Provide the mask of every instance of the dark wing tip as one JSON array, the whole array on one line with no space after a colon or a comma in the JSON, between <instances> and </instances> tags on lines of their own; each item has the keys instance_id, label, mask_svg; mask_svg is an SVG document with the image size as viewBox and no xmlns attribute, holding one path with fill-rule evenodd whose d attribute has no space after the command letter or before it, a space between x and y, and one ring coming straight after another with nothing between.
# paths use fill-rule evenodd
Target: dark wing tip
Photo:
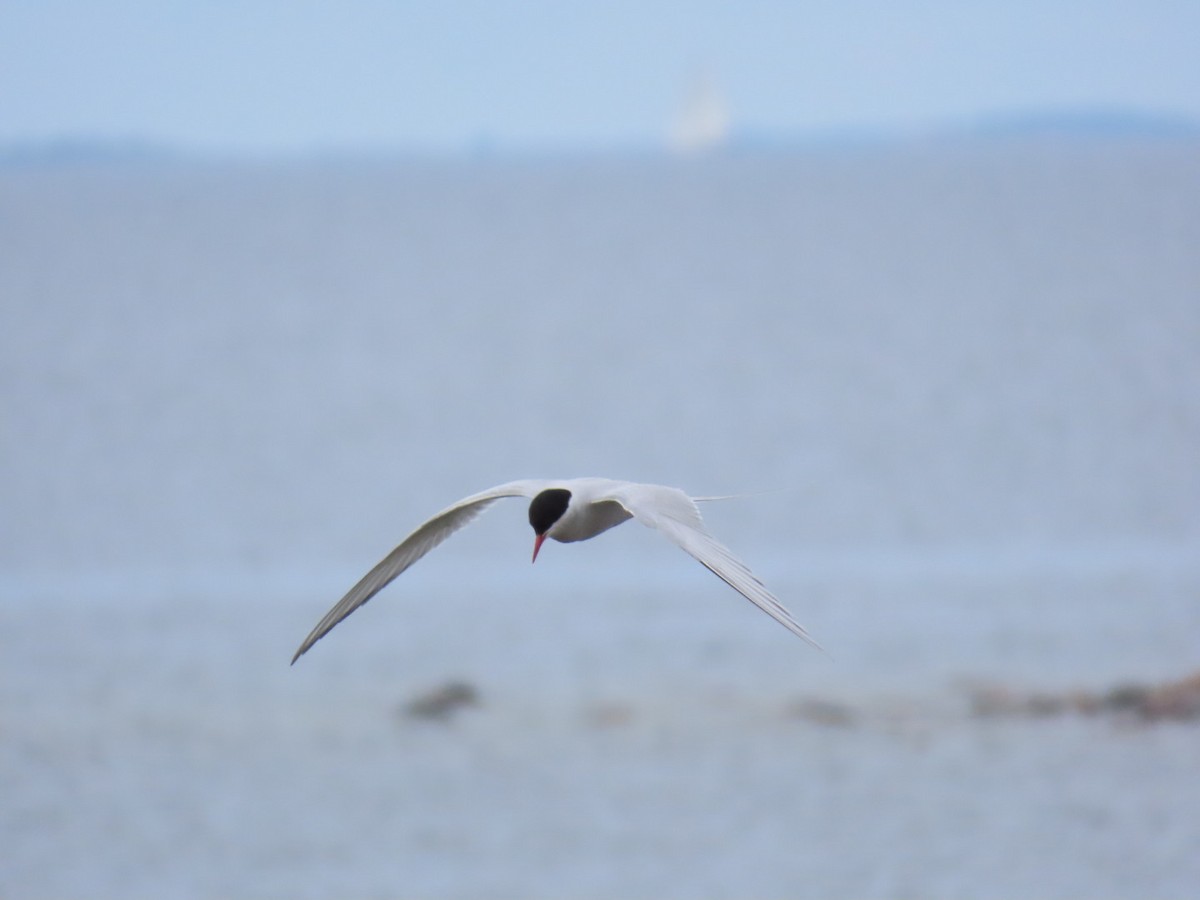
<instances>
[{"instance_id":1,"label":"dark wing tip","mask_svg":"<svg viewBox=\"0 0 1200 900\"><path fill-rule=\"evenodd\" d=\"M293 656L289 665L293 665L304 655L339 622L346 617L343 615L334 623L326 627L324 622L320 623L316 629L306 637Z\"/></svg>"},{"instance_id":2,"label":"dark wing tip","mask_svg":"<svg viewBox=\"0 0 1200 900\"><path fill-rule=\"evenodd\" d=\"M297 650L293 656L289 665L294 666L298 659L306 653L311 647L313 643L306 639Z\"/></svg>"}]
</instances>

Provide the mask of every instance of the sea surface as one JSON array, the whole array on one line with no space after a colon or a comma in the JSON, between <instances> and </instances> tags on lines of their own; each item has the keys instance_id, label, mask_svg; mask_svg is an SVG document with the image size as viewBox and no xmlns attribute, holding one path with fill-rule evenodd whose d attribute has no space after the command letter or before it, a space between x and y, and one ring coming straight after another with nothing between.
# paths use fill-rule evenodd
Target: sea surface
<instances>
[{"instance_id":1,"label":"sea surface","mask_svg":"<svg viewBox=\"0 0 1200 900\"><path fill-rule=\"evenodd\" d=\"M1200 665L1200 143L1126 138L949 140L710 156L109 162L0 167L0 896L13 898L1192 897L1200 890L1200 723L1066 709L985 715L979 690L1064 696L1181 679ZM464 495L512 478L581 475L653 481L736 498L704 505L709 527L752 566L826 650L801 643L665 541L632 522L587 544L546 546L534 567L523 503L501 503L410 571L289 668L294 647L351 584L427 516ZM477 701L429 717L411 705L451 682L467 684Z\"/></svg>"}]
</instances>

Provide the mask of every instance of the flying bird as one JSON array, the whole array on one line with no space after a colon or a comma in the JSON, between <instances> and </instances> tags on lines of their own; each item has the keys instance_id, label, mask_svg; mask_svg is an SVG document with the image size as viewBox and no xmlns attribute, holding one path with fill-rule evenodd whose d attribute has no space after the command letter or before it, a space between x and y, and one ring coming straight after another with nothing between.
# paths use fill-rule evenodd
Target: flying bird
<instances>
[{"instance_id":1,"label":"flying bird","mask_svg":"<svg viewBox=\"0 0 1200 900\"><path fill-rule=\"evenodd\" d=\"M463 498L424 522L361 579L315 626L292 657L293 664L329 631L453 533L471 522L496 500L511 497L531 498L527 516L535 534L533 562L547 538L566 543L588 540L630 519L656 530L793 633L819 648L817 643L749 569L705 529L696 502L720 498L694 498L674 487L597 478L581 478L558 481L520 480L503 484Z\"/></svg>"}]
</instances>

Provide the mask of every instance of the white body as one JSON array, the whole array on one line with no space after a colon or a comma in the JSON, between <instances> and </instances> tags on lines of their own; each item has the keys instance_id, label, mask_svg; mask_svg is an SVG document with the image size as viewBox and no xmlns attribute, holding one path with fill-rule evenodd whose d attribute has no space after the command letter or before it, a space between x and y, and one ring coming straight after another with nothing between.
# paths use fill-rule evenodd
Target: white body
<instances>
[{"instance_id":1,"label":"white body","mask_svg":"<svg viewBox=\"0 0 1200 900\"><path fill-rule=\"evenodd\" d=\"M575 542L589 539L632 518L633 514L612 497L613 490L626 483L597 478L585 478L547 484L538 490L560 487L571 491L571 501L565 513L547 532L547 537L563 543ZM654 487L650 485L639 485L639 487Z\"/></svg>"},{"instance_id":2,"label":"white body","mask_svg":"<svg viewBox=\"0 0 1200 900\"><path fill-rule=\"evenodd\" d=\"M488 505L501 498L518 496L532 498L549 489L565 489L571 493L567 508L546 531L546 537L565 543L587 540L632 518L658 531L789 630L816 646L816 642L742 562L705 530L695 500L677 488L597 478L582 478L557 481L527 480L511 482L474 494L444 509L416 529L404 541L360 580L321 620L296 651L293 663L336 625L450 535L477 517Z\"/></svg>"}]
</instances>

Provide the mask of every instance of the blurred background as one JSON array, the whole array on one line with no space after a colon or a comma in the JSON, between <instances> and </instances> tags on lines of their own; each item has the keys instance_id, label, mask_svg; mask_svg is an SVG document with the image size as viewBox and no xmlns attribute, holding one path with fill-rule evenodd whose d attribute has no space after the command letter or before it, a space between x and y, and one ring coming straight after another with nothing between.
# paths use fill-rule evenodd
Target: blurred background
<instances>
[{"instance_id":1,"label":"blurred background","mask_svg":"<svg viewBox=\"0 0 1200 900\"><path fill-rule=\"evenodd\" d=\"M835 897L1189 896L1200 882L1200 255L1200 6L1165 2L914 3L150 3L0 3L0 842L0 895L16 897ZM631 523L587 544L547 546L534 568L524 503L503 503L405 575L289 669L293 649L341 594L421 520L459 497L512 478L585 475L663 482L697 494L746 494L705 508L708 523L777 593L829 653L808 648L660 538Z\"/></svg>"}]
</instances>

